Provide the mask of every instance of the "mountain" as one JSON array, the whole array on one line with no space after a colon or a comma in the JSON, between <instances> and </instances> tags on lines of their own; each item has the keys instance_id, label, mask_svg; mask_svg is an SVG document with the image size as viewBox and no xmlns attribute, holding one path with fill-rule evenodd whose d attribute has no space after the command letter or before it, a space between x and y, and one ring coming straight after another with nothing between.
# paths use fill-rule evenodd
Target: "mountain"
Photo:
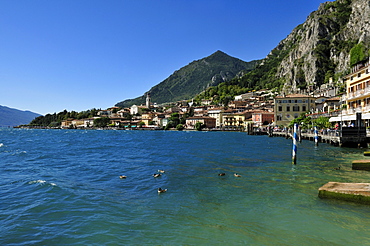
<instances>
[{"instance_id":1,"label":"mountain","mask_svg":"<svg viewBox=\"0 0 370 246\"><path fill-rule=\"evenodd\" d=\"M350 66L364 59L369 56L370 40L370 1L366 0L338 0L333 2L327 2L323 3L319 6L318 10L311 13L303 24L299 25L267 55L256 69L237 79L237 82L244 87L265 88L277 88L286 93L294 93L301 89L314 89L327 82L332 78L334 82L341 83L341 78L350 71Z\"/></svg>"},{"instance_id":2,"label":"mountain","mask_svg":"<svg viewBox=\"0 0 370 246\"><path fill-rule=\"evenodd\" d=\"M15 109L0 105L0 127L16 126L30 123L33 119L39 116L41 115L39 114L28 111L23 111Z\"/></svg>"},{"instance_id":3,"label":"mountain","mask_svg":"<svg viewBox=\"0 0 370 246\"><path fill-rule=\"evenodd\" d=\"M161 103L172 102L190 99L202 91L211 86L215 86L222 82L227 81L238 75L242 71L246 72L252 70L260 61L256 60L250 62L246 62L236 58L232 57L221 51L216 51L215 53L205 58L198 60L192 62L186 66L176 71L166 79L157 85L151 88L148 92L150 93L152 102L160 104ZM134 104L140 105L145 103L145 95L134 99L130 99L117 103L116 106L121 107L128 107Z\"/></svg>"}]
</instances>

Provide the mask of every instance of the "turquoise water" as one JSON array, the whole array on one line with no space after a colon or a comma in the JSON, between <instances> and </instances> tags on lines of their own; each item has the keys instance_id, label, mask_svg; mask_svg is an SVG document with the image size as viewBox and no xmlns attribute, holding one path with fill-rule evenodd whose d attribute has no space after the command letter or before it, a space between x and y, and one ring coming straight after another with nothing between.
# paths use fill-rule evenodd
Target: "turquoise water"
<instances>
[{"instance_id":1,"label":"turquoise water","mask_svg":"<svg viewBox=\"0 0 370 246\"><path fill-rule=\"evenodd\" d=\"M303 141L298 147L297 165L291 165L292 142L284 138L269 138L265 136L252 136L237 132L214 132L57 130L0 129L0 245L370 245L370 206L332 200L322 200L317 197L319 187L330 181L347 182L370 182L370 173L365 171L355 171L351 169L351 161L364 158L362 149L340 148L325 144L315 147L312 141ZM151 175L164 168L165 173L157 179ZM156 189L160 187L169 191L158 195ZM240 173L242 177L234 177L233 173ZM120 179L119 175L126 175L127 179ZM217 174L222 172L227 174L221 177ZM339 164L342 170L334 170Z\"/></svg>"}]
</instances>

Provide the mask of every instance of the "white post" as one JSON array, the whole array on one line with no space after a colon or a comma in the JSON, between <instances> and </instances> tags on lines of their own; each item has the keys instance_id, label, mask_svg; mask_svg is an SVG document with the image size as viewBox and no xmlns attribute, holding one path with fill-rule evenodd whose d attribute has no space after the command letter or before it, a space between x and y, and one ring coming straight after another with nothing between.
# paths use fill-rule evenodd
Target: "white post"
<instances>
[{"instance_id":1,"label":"white post","mask_svg":"<svg viewBox=\"0 0 370 246\"><path fill-rule=\"evenodd\" d=\"M294 124L294 130L292 140L293 138L293 144L292 159L292 163L295 164L296 164L297 147L297 138L298 140L297 132L298 124Z\"/></svg>"}]
</instances>

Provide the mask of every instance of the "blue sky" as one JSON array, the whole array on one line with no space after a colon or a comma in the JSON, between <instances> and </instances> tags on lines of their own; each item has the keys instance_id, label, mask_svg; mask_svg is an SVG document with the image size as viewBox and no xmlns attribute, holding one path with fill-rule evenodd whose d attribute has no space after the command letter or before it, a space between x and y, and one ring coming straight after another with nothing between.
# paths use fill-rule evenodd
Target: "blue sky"
<instances>
[{"instance_id":1,"label":"blue sky","mask_svg":"<svg viewBox=\"0 0 370 246\"><path fill-rule=\"evenodd\" d=\"M310 13L316 10L324 0L263 0L257 1L237 0L73 0L1 0L0 5L0 105L43 114L59 112L65 109L79 111L95 108L106 109L123 100L138 97L165 79L175 71L195 60L201 59L219 50L245 61L263 58L298 25L304 22Z\"/></svg>"}]
</instances>

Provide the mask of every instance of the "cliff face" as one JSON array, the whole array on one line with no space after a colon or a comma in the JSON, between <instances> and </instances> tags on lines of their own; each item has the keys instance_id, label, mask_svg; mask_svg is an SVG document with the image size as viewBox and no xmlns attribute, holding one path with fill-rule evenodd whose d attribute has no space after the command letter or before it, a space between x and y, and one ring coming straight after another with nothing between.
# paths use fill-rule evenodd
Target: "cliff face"
<instances>
[{"instance_id":1,"label":"cliff face","mask_svg":"<svg viewBox=\"0 0 370 246\"><path fill-rule=\"evenodd\" d=\"M318 10L311 13L305 22L297 27L283 40L278 45L262 62L262 66L270 59L275 59L280 56L280 64L276 67L275 79L281 81L284 93L290 93L297 92L298 89L305 89L309 87L315 87L325 83L332 77L336 81L340 80L341 76L347 72L350 67L349 65L351 48L361 42L368 51L370 44L370 1L366 0L338 0L334 2L327 2L320 5Z\"/></svg>"}]
</instances>

